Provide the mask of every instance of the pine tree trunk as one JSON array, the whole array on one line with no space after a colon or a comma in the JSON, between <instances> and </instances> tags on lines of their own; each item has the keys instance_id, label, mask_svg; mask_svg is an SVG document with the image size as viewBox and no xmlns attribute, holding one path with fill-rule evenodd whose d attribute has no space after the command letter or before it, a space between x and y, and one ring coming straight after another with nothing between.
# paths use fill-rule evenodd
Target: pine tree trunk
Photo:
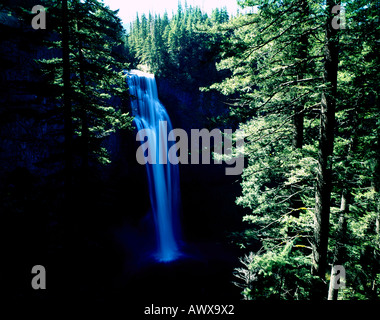
<instances>
[{"instance_id":1,"label":"pine tree trunk","mask_svg":"<svg viewBox=\"0 0 380 320\"><path fill-rule=\"evenodd\" d=\"M303 138L304 122L303 109L303 105L301 104L296 104L294 107L294 113L293 120L295 131L294 129L293 147L297 149L301 149L303 145ZM299 80L303 79L303 75L297 76L297 80Z\"/></svg>"},{"instance_id":2,"label":"pine tree trunk","mask_svg":"<svg viewBox=\"0 0 380 320\"><path fill-rule=\"evenodd\" d=\"M72 109L71 94L70 71L69 44L69 35L68 12L67 0L62 0L62 49L63 71L63 102L64 124L64 191L66 203L69 207L72 196L72 174L73 166L72 161L73 157L72 134Z\"/></svg>"},{"instance_id":3,"label":"pine tree trunk","mask_svg":"<svg viewBox=\"0 0 380 320\"><path fill-rule=\"evenodd\" d=\"M302 99L294 104L294 109L293 122L294 126L293 147L297 149L298 148L302 148L303 144L304 117L303 111L304 107L304 100ZM298 54L298 58L302 60L297 69L297 80L302 80L306 72L306 61L308 53L308 33L304 33L300 36L299 43ZM309 15L309 10L308 6L307 1L303 1L301 7L303 14L304 18L307 19Z\"/></svg>"},{"instance_id":4,"label":"pine tree trunk","mask_svg":"<svg viewBox=\"0 0 380 320\"><path fill-rule=\"evenodd\" d=\"M80 149L81 163L81 172L80 176L81 182L81 187L80 198L79 202L82 206L81 211L85 212L86 208L88 204L89 194L89 185L88 181L89 175L89 138L88 117L86 105L86 101L82 101L82 105L79 105L80 108L79 113L81 125ZM78 50L79 70L80 90L82 94L86 96L85 62L85 58L83 52L83 44L80 33L81 27L81 21L79 13L81 12L81 5L79 1L75 1L75 6L77 15L76 20L76 32L78 36Z\"/></svg>"},{"instance_id":5,"label":"pine tree trunk","mask_svg":"<svg viewBox=\"0 0 380 320\"><path fill-rule=\"evenodd\" d=\"M304 127L304 106L305 100L301 99L296 102L293 108L293 122L294 130L292 144L294 149L302 149L303 145ZM298 57L301 61L297 69L297 80L303 80L306 73L306 68L307 64L306 61L308 54L308 50L309 42L308 35L305 31L299 38L299 45L297 53ZM292 211L291 215L298 218L301 210L299 208L305 207L300 194L297 194L292 197L291 202ZM307 1L302 1L301 8L304 18L307 19L309 15L309 10Z\"/></svg>"},{"instance_id":6,"label":"pine tree trunk","mask_svg":"<svg viewBox=\"0 0 380 320\"><path fill-rule=\"evenodd\" d=\"M328 295L328 300L337 300L338 294L339 289L335 289L334 285L337 281L337 273L332 269L336 265L343 265L344 255L345 255L344 250L344 245L346 242L347 223L346 218L349 212L350 194L346 189L344 189L342 195L341 199L340 214L338 225L337 235L337 239L332 266L329 290Z\"/></svg>"},{"instance_id":7,"label":"pine tree trunk","mask_svg":"<svg viewBox=\"0 0 380 320\"><path fill-rule=\"evenodd\" d=\"M313 274L319 277L314 293L316 299L325 299L325 274L327 266L327 255L329 232L329 223L332 179L331 168L332 168L331 157L333 152L334 136L335 111L337 87L338 53L337 31L332 26L332 9L335 3L330 0L327 3L327 12L328 16L326 28L325 62L324 65L324 80L327 87L322 96L321 104L319 145L318 164L316 186L314 225L313 260Z\"/></svg>"},{"instance_id":8,"label":"pine tree trunk","mask_svg":"<svg viewBox=\"0 0 380 320\"><path fill-rule=\"evenodd\" d=\"M87 113L85 105L82 105L80 110L81 126L81 140L82 168L81 166L82 174L82 179L83 187L87 187L88 176L89 160L89 135L88 122ZM82 42L80 40L79 45L79 58L80 76L81 90L84 94L86 88L84 70L84 58L82 50L83 50L82 46Z\"/></svg>"}]
</instances>

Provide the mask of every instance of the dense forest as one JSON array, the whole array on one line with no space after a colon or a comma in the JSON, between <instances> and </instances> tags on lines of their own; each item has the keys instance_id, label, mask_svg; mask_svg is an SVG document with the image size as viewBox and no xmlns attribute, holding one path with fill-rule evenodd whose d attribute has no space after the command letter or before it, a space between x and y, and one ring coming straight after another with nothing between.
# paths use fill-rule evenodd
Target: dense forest
<instances>
[{"instance_id":1,"label":"dense forest","mask_svg":"<svg viewBox=\"0 0 380 320\"><path fill-rule=\"evenodd\" d=\"M124 285L145 296L145 288L136 288L159 278L154 272L164 272L166 282L170 274L188 275L193 270L203 275L192 275L178 287L190 296L198 294L192 280L203 288L203 298L224 297L223 288L235 287L241 300L378 300L380 296L380 167L379 34L380 1L291 1L238 0L243 12L232 16L225 7L206 14L198 7L179 4L176 13L140 15L125 30L119 16L100 0L3 1L0 5L0 57L2 65L0 95L0 162L1 218L3 243L10 243L3 251L13 261L8 267L10 292L17 298L34 296L29 289L30 270L38 261L52 270L63 270L74 261L86 275L70 273L63 278L57 275L52 282L54 298L62 288L69 290L68 278L82 283L78 295L85 293L101 300L107 289L116 298L125 287L110 280L92 281L101 272L124 275L141 268L136 279ZM155 74L160 99L166 107L175 125L189 132L194 128L229 128L240 131L244 138L244 150L235 147L232 157L244 156L245 166L242 175L229 178L215 165L204 168L181 165L184 242L216 242L224 249L228 267L221 267L219 258L182 264L178 273L175 265L166 270L127 265L130 271L123 270L124 252L110 234L116 229L128 246L126 257L133 257L130 247L145 248L142 244L135 245L149 207L145 171L135 161L136 139L127 78L131 68ZM33 29L30 23L34 16L30 9L37 4L46 7L46 29ZM119 231L125 218L128 226ZM40 293L37 299L51 299ZM208 249L214 256L218 250ZM211 273L215 277L206 284Z\"/></svg>"},{"instance_id":2,"label":"dense forest","mask_svg":"<svg viewBox=\"0 0 380 320\"><path fill-rule=\"evenodd\" d=\"M379 297L379 127L378 66L379 6L379 2L357 1L347 2L344 6L345 25L340 28L334 27L336 17L333 0L319 3L301 0L285 2L259 2L257 13L245 15L232 20L220 29L230 35L226 39L218 68L231 70L233 75L210 87L227 95L238 92L239 96L231 110L232 114L242 120L240 126L244 130L247 143L245 153L248 163L242 177L242 194L235 203L252 211L242 219L252 226L245 231L242 246L251 239L259 239L262 245L259 251L248 254L241 260L245 267L236 270L247 299L275 297L282 299L322 299L327 297L327 280L334 281L335 272L329 272L328 266L343 265L346 270L347 287L338 291L330 286L329 299L375 299ZM244 1L243 5L252 5L252 1ZM339 22L344 23L342 15Z\"/></svg>"}]
</instances>

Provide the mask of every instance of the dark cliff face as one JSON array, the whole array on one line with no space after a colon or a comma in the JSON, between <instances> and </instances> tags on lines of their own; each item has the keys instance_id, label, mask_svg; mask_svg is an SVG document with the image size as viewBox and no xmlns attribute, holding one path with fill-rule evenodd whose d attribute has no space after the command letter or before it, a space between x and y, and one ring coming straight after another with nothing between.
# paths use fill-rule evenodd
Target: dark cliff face
<instances>
[{"instance_id":1,"label":"dark cliff face","mask_svg":"<svg viewBox=\"0 0 380 320\"><path fill-rule=\"evenodd\" d=\"M4 9L5 1L0 7L0 167L0 208L2 252L6 261L13 261L8 264L9 277L5 284L10 294L21 295L20 290L35 260L46 261L47 248L52 244L49 238L56 230L54 226L59 205L60 171L62 167L59 161L62 141L61 126L57 120L58 113L50 97L53 93L44 94L46 90L43 78L39 74L36 59L47 59L56 54L55 50L42 49L41 40L46 36L44 32L39 33L15 13ZM15 9L21 1L8 2Z\"/></svg>"},{"instance_id":2,"label":"dark cliff face","mask_svg":"<svg viewBox=\"0 0 380 320\"><path fill-rule=\"evenodd\" d=\"M43 168L40 164L52 154L58 151L54 147L61 139L58 133L60 128L59 124L53 122L51 118L54 107L49 99L48 95L43 95L44 83L38 72L37 59L48 59L57 54L56 50L46 50L40 44L40 35L30 26L13 15L9 15L7 11L1 11L0 16L0 56L2 68L0 75L0 151L0 175L2 182L8 174L18 168L24 168L36 176L46 176L48 171L55 172L57 166Z\"/></svg>"},{"instance_id":3,"label":"dark cliff face","mask_svg":"<svg viewBox=\"0 0 380 320\"><path fill-rule=\"evenodd\" d=\"M225 165L214 164L212 159L210 164L202 164L197 165L187 164L180 164L180 174L182 205L182 215L184 232L189 240L200 239L211 237L220 238L229 230L237 230L243 213L242 209L234 205L235 199L240 191L239 176L225 176ZM214 92L203 93L197 88L189 88L184 85L180 86L169 79L157 77L158 92L160 100L164 105L172 120L173 128L180 128L185 130L190 137L191 129L205 129L211 130L217 128L221 130L225 128L236 129L228 124L215 121L216 117L228 114L228 106L224 103L225 98Z\"/></svg>"},{"instance_id":4,"label":"dark cliff face","mask_svg":"<svg viewBox=\"0 0 380 320\"><path fill-rule=\"evenodd\" d=\"M228 107L225 103L225 98L215 92L201 92L199 87L191 87L184 84L180 86L167 78L162 78L158 77L157 81L159 96L161 101L165 106L171 116L174 128L182 128L188 132L192 129L199 129L206 128L211 130L215 128L223 126L223 124L215 122L216 117L224 115L228 113Z\"/></svg>"},{"instance_id":5,"label":"dark cliff face","mask_svg":"<svg viewBox=\"0 0 380 320\"><path fill-rule=\"evenodd\" d=\"M18 168L23 168L43 183L56 179L57 186L62 184L61 172L63 168L63 114L61 98L62 92L50 84L48 78L41 70L40 60L47 60L61 57L63 52L58 48L49 48L44 41L59 41L59 35L52 33L47 30L33 30L29 20L32 16L22 19L17 13L20 9L15 1L9 8L0 6L0 151L0 188L5 187L5 182L10 174ZM118 160L122 155L120 148L120 135L112 134L104 140L104 146L109 149L112 160ZM36 1L18 1L28 3L27 7L32 8ZM81 145L79 141L74 141L78 153ZM91 165L98 171L99 167L94 160ZM78 162L79 158L73 160Z\"/></svg>"}]
</instances>

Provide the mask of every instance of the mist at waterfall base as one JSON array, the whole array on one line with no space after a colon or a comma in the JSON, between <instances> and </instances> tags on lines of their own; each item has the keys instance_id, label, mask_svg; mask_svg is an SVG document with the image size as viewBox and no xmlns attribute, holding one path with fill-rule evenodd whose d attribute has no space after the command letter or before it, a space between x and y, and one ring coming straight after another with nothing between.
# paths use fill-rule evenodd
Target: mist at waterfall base
<instances>
[{"instance_id":1,"label":"mist at waterfall base","mask_svg":"<svg viewBox=\"0 0 380 320\"><path fill-rule=\"evenodd\" d=\"M156 142L156 146L161 146L155 149L156 164L145 164L146 168L151 206L155 227L157 248L153 255L156 260L160 262L170 262L175 260L182 256L181 250L181 236L179 219L180 197L179 172L178 165L174 165L169 162L166 164L161 164L159 159L168 158L168 151L175 142L164 142L160 141L160 125L165 121L168 127L168 131L172 130L172 125L166 109L159 101L156 82L154 75L135 70L128 72L128 83L131 96L132 94L131 104L132 112L137 130L149 129L148 143Z\"/></svg>"}]
</instances>

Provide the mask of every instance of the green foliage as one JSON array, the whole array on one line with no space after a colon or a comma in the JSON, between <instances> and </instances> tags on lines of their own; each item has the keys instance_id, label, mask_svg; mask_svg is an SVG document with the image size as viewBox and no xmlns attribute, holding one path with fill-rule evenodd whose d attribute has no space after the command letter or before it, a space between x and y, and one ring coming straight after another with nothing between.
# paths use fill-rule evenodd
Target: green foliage
<instances>
[{"instance_id":1,"label":"green foliage","mask_svg":"<svg viewBox=\"0 0 380 320\"><path fill-rule=\"evenodd\" d=\"M300 254L300 245L296 245L296 240L289 240L284 246L273 248L269 251L260 251L255 254L251 252L250 254L241 259L241 263L246 267L235 269L235 276L241 280L235 284L245 289L242 293L245 300L281 300L306 299L310 298L310 291L312 287L313 278L310 274L311 262L311 257Z\"/></svg>"},{"instance_id":2,"label":"green foliage","mask_svg":"<svg viewBox=\"0 0 380 320\"><path fill-rule=\"evenodd\" d=\"M170 20L166 12L163 17L157 15L141 16L137 16L135 21L131 24L130 31L128 35L128 45L134 67L143 66L158 77L163 76L173 79L179 84L185 84L190 87L206 85L205 79L207 70L205 70L206 64L212 59L215 54L216 44L220 39L218 35L205 32L206 28L226 22L229 18L226 9L215 9L210 17L203 13L199 7L193 7L191 6L184 8L180 4L178 10Z\"/></svg>"},{"instance_id":3,"label":"green foliage","mask_svg":"<svg viewBox=\"0 0 380 320\"><path fill-rule=\"evenodd\" d=\"M82 149L89 150L90 157L98 160L101 164L106 164L110 161L106 150L102 144L103 139L117 130L130 128L132 119L128 114L127 109L129 98L125 77L125 70L129 69L125 56L125 36L121 21L114 12L104 6L102 2L94 0L79 1L73 0L68 2L69 41L71 81L71 89L70 97L72 105L72 120L74 127L74 133ZM58 55L48 59L43 59L39 61L44 76L48 81L48 86L57 92L55 98L59 106L63 100L63 82L62 78L63 70L62 58ZM61 10L61 1L52 1L47 4L47 9L51 11L50 17L50 27L54 27L52 36L46 43L48 47L61 49L62 43L61 38L56 36L61 32L60 14Z\"/></svg>"},{"instance_id":4,"label":"green foliage","mask_svg":"<svg viewBox=\"0 0 380 320\"><path fill-rule=\"evenodd\" d=\"M242 5L255 7L253 13L242 15L229 21L221 28L224 39L218 71L226 70L232 74L221 81L212 85L208 90L216 90L229 97L237 97L231 108L230 116L238 119L245 136L245 154L247 165L242 176L242 194L237 198L236 203L252 211L242 219L250 225L244 233L245 242L238 244L243 248L249 248L252 239L258 239L263 247L257 252L248 254L242 261L244 268L237 268L236 275L243 281L238 283L244 290L244 299L308 299L312 296L314 279L310 273L312 261L312 238L314 226L315 186L318 157L319 112L322 93L330 85L323 80L325 68L323 59L326 15L323 2L299 1L239 1ZM340 31L340 56L336 108L335 145L332 160L332 183L330 229L328 261L334 264L336 247L341 245L339 221L342 194L349 191L349 203L345 218L347 222L342 263L347 270L347 289L339 291L339 299L374 299L379 297L379 189L378 185L379 147L379 73L378 46L379 26L374 24L379 18L379 5L374 1L352 1L345 3L347 28Z\"/></svg>"}]
</instances>

